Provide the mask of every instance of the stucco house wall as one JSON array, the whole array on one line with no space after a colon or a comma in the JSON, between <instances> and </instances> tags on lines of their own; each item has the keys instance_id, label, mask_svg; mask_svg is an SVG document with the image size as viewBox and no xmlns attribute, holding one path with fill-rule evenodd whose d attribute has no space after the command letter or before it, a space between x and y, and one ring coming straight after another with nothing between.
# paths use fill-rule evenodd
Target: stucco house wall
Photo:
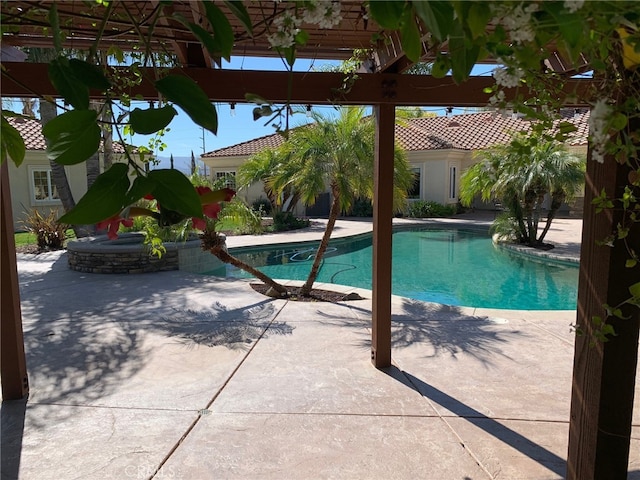
<instances>
[{"instance_id":1,"label":"stucco house wall","mask_svg":"<svg viewBox=\"0 0 640 480\"><path fill-rule=\"evenodd\" d=\"M486 111L460 115L409 119L396 127L396 141L405 149L410 166L420 172L420 184L419 195L408 201L424 200L437 202L446 205L458 203L459 197L460 178L465 170L478 161L476 154L480 151L495 145L509 143L513 131L528 131L530 124L517 116L503 116L494 112ZM265 148L275 148L283 142L281 135L273 134L203 154L201 158L211 169L214 179L217 172L228 170L236 171L240 165L254 154ZM565 111L565 120L574 123L578 129L573 138L567 145L568 150L586 156L588 127L588 111ZM249 204L264 195L260 184L238 192L239 197ZM478 209L495 209L494 202L483 202L478 198L472 206ZM579 196L577 204L582 202Z\"/></svg>"},{"instance_id":2,"label":"stucco house wall","mask_svg":"<svg viewBox=\"0 0 640 480\"><path fill-rule=\"evenodd\" d=\"M22 220L33 210L37 210L43 215L48 215L53 209L58 217L64 213L60 199L38 199L44 194L36 195L38 188L34 183L35 172L50 172L51 168L45 152L35 151L27 151L24 161L19 168L12 161L8 162L8 167L11 193L12 211L15 231L25 230ZM79 199L86 191L86 172L85 163L64 167L74 198Z\"/></svg>"},{"instance_id":3,"label":"stucco house wall","mask_svg":"<svg viewBox=\"0 0 640 480\"><path fill-rule=\"evenodd\" d=\"M19 131L25 142L26 152L23 163L17 168L12 160L8 160L8 168L12 207L13 222L15 231L25 231L24 220L31 211L36 210L46 217L53 210L59 218L64 212L61 201L55 197L55 190L51 176L51 168L45 151L46 145L40 121L9 117L8 121ZM65 171L74 200L77 202L87 191L86 164L83 162L76 165L65 166ZM124 150L121 144L114 142L114 162L123 161L123 154ZM101 171L103 163L103 155L100 154Z\"/></svg>"}]
</instances>

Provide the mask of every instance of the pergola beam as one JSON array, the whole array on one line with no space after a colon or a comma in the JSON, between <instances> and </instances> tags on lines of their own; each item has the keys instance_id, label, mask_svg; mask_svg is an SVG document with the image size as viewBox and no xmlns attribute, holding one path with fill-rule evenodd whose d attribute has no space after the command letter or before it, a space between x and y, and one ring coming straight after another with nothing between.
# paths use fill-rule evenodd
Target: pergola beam
<instances>
[{"instance_id":1,"label":"pergola beam","mask_svg":"<svg viewBox=\"0 0 640 480\"><path fill-rule=\"evenodd\" d=\"M171 73L188 76L197 82L211 100L223 102L246 102L246 93L256 94L274 103L311 104L371 105L483 107L487 105L490 95L482 90L495 84L492 77L472 77L462 85L456 85L450 77L438 79L431 76L387 73L358 74L358 78L350 85L344 86L345 75L341 73L319 72L289 72L234 70L222 70L202 68L177 69ZM2 97L34 97L35 93L55 97L59 95L48 80L48 64L16 63L2 63L8 73L3 75L0 86ZM158 99L158 93L153 84L154 72L150 69L140 69L144 80L139 86L133 87L127 92L132 97L139 95L146 99ZM591 79L571 79L566 82L565 91L575 94L571 103L566 103L567 107L587 106L583 99L591 83ZM103 98L103 92L91 91L92 98ZM123 74L127 73L127 68L120 68ZM516 88L506 97L516 94ZM291 89L287 88L291 79Z\"/></svg>"}]
</instances>

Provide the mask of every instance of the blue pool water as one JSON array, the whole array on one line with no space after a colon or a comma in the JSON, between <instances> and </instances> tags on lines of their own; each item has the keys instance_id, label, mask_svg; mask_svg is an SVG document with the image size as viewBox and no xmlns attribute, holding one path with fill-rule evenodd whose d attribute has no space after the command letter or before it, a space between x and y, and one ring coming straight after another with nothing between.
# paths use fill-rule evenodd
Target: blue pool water
<instances>
[{"instance_id":1,"label":"blue pool water","mask_svg":"<svg viewBox=\"0 0 640 480\"><path fill-rule=\"evenodd\" d=\"M563 310L576 308L578 268L574 265L551 262L544 262L494 247L488 235L473 231L453 229L399 230L393 236L392 290L394 294L414 299L459 306L528 310ZM317 281L371 289L372 256L371 235L356 239L332 241L321 267ZM240 249L231 250L232 254L257 267L271 277L281 279L306 280L313 258L316 245L306 244L281 248ZM226 266L209 274L240 278L249 276L243 272L230 266Z\"/></svg>"}]
</instances>

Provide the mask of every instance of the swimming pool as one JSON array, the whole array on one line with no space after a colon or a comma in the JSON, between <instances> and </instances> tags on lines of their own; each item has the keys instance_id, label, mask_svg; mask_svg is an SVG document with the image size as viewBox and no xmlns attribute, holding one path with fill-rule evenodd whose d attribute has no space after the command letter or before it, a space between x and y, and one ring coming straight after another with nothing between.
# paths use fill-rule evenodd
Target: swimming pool
<instances>
[{"instance_id":1,"label":"swimming pool","mask_svg":"<svg viewBox=\"0 0 640 480\"><path fill-rule=\"evenodd\" d=\"M486 233L461 229L403 229L393 233L392 290L394 294L418 300L461 306L526 310L570 310L576 308L578 273L577 265L543 261L512 253L508 250L495 247ZM372 236L332 241L325 256L317 281L371 289L372 255ZM317 244L271 247L231 249L231 253L274 278L300 280L306 280ZM228 265L208 274L238 278L250 277L244 272Z\"/></svg>"}]
</instances>

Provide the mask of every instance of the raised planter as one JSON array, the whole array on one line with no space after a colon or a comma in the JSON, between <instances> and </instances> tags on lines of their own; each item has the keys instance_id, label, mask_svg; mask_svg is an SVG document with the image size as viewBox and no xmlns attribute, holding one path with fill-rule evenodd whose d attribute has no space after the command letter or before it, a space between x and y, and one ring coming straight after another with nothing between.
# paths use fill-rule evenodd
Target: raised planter
<instances>
[{"instance_id":1,"label":"raised planter","mask_svg":"<svg viewBox=\"0 0 640 480\"><path fill-rule=\"evenodd\" d=\"M82 238L68 243L67 247L69 268L73 270L88 273L106 273L127 274L179 270L195 273L200 273L212 270L221 266L221 262L211 254L202 250L201 241L197 238L183 242L164 242L165 252L160 258L150 254L148 247L143 244L144 234L140 233L125 233L120 235L118 239L110 240L106 235Z\"/></svg>"}]
</instances>

